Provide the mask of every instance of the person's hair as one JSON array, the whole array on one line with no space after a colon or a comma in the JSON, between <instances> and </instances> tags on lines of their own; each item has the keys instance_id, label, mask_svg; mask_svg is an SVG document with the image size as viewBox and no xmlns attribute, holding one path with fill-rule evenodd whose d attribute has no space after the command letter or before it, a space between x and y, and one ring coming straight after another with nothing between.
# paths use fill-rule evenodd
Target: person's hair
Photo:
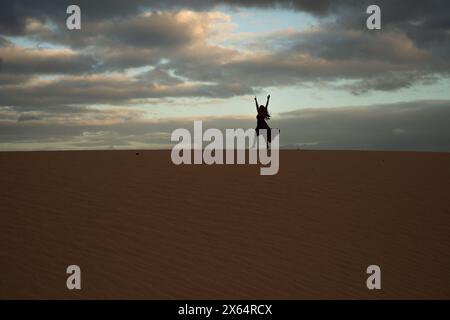
<instances>
[{"instance_id":1,"label":"person's hair","mask_svg":"<svg viewBox=\"0 0 450 320\"><path fill-rule=\"evenodd\" d=\"M270 120L271 116L268 111L266 107L262 105L259 108L258 113L261 113L263 115L264 119L269 120Z\"/></svg>"}]
</instances>

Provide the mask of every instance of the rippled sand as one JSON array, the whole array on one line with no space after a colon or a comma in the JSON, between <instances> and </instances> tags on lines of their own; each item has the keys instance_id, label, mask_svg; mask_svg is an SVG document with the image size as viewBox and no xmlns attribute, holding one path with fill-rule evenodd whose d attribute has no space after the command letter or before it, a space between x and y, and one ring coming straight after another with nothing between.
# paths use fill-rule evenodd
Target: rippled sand
<instances>
[{"instance_id":1,"label":"rippled sand","mask_svg":"<svg viewBox=\"0 0 450 320\"><path fill-rule=\"evenodd\" d=\"M450 154L377 152L281 151L280 172L277 176L259 176L259 166L174 166L167 151L106 151L80 152L44 152L0 153L0 298L126 298L229 299L374 298L450 298ZM381 265L383 290L375 292L366 289L366 267L372 264ZM78 264L82 270L82 291L66 290L66 266Z\"/></svg>"}]
</instances>

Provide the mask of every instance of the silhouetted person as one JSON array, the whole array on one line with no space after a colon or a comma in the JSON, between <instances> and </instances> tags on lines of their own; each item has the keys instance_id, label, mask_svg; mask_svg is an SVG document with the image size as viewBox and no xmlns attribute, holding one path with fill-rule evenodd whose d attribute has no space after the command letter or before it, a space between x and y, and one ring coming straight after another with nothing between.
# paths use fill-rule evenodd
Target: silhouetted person
<instances>
[{"instance_id":1,"label":"silhouetted person","mask_svg":"<svg viewBox=\"0 0 450 320\"><path fill-rule=\"evenodd\" d=\"M255 97L256 108L257 112L257 126L256 128L257 140L259 136L259 130L263 129L267 130L267 145L268 149L271 142L271 129L267 123L266 120L270 120L271 117L268 111L269 102L270 98L269 94L267 98L266 106L261 105L259 106L258 104L257 97Z\"/></svg>"}]
</instances>

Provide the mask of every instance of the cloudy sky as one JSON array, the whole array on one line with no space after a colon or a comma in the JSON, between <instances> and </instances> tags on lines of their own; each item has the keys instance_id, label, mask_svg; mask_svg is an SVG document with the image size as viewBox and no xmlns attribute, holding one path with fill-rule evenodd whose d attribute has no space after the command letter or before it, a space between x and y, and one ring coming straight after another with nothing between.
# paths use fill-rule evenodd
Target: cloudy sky
<instances>
[{"instance_id":1,"label":"cloudy sky","mask_svg":"<svg viewBox=\"0 0 450 320\"><path fill-rule=\"evenodd\" d=\"M151 0L60 0L3 0L0 4L0 150L103 149L170 148L170 132L177 127L192 128L192 120L204 120L207 127L232 128L253 128L256 124L253 98L256 94L263 103L267 94L271 94L272 126L282 129L281 144L288 148L450 151L450 77L450 2L437 0L422 1L390 0L369 1L303 0L296 1L270 0L182 0L155 1ZM371 31L366 28L366 7L371 4L379 4L382 14L382 31ZM69 31L66 27L66 9L72 3L81 7L82 29Z\"/></svg>"}]
</instances>

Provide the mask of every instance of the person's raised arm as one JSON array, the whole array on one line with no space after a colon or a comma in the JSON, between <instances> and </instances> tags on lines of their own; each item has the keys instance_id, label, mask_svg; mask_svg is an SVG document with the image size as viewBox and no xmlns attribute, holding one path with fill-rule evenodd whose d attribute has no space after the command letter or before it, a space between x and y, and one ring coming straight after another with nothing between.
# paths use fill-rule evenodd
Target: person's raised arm
<instances>
[{"instance_id":1,"label":"person's raised arm","mask_svg":"<svg viewBox=\"0 0 450 320\"><path fill-rule=\"evenodd\" d=\"M258 107L259 107L256 95L254 99L255 101L256 105L256 109L258 112Z\"/></svg>"},{"instance_id":2,"label":"person's raised arm","mask_svg":"<svg viewBox=\"0 0 450 320\"><path fill-rule=\"evenodd\" d=\"M270 95L268 95L266 105L266 109L268 109L270 97Z\"/></svg>"}]
</instances>

